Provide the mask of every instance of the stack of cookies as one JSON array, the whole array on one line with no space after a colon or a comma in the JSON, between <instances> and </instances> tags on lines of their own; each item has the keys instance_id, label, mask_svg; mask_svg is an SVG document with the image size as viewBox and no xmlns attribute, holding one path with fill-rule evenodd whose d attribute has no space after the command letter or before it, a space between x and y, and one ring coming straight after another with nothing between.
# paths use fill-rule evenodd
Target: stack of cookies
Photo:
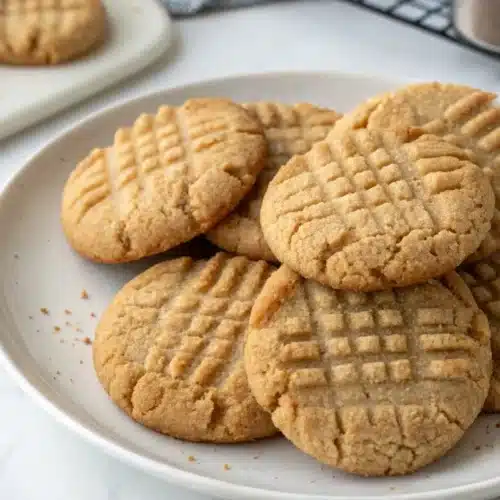
<instances>
[{"instance_id":1,"label":"stack of cookies","mask_svg":"<svg viewBox=\"0 0 500 500\"><path fill-rule=\"evenodd\" d=\"M202 234L223 250L207 261L187 256L159 263L123 286L100 320L93 347L96 374L113 401L139 423L174 437L192 441L225 443L242 442L281 433L298 448L326 464L364 476L407 474L441 457L455 445L482 410L500 411L500 364L492 367L500 352L500 272L500 229L499 202L500 110L493 105L494 95L467 87L434 83L414 85L371 99L344 116L309 104L287 105L264 102L240 105L224 99L193 99L178 107L163 106L155 115L141 115L131 127L118 130L111 146L93 151L72 172L63 192L62 223L69 242L85 258L110 263L133 261L165 251Z\"/></svg>"}]
</instances>

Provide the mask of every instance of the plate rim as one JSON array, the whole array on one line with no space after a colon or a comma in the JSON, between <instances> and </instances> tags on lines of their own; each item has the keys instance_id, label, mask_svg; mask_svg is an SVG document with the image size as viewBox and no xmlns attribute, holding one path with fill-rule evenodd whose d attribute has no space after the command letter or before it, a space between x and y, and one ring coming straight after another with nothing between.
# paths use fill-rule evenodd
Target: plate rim
<instances>
[{"instance_id":1,"label":"plate rim","mask_svg":"<svg viewBox=\"0 0 500 500\"><path fill-rule=\"evenodd\" d=\"M40 407L56 420L97 448L125 463L169 482L176 486L192 489L200 493L222 497L251 499L264 498L271 500L344 500L346 496L339 496L290 493L243 485L206 476L200 473L183 470L162 461L146 457L107 437L98 430L90 428L67 413L65 409L42 393L11 357L0 340L0 365L17 385ZM101 108L80 119L74 121L52 136L45 144L23 161L9 177L0 191L0 212L8 195L15 187L18 180L30 169L32 164L48 149L89 123L115 111L123 106L136 104L143 100L154 99L166 93L185 91L203 85L213 85L250 79L276 79L304 77L317 78L337 78L375 81L393 86L411 83L417 80L390 78L379 75L331 70L327 71L298 71L276 71L240 73L206 79L194 80L141 93L131 98L125 98ZM500 476L464 485L418 493L389 493L383 497L389 500L417 500L452 499L456 495L492 492L493 488L500 487ZM376 500L381 496L350 496L348 500ZM1 329L5 330L5 324L2 320Z\"/></svg>"}]
</instances>

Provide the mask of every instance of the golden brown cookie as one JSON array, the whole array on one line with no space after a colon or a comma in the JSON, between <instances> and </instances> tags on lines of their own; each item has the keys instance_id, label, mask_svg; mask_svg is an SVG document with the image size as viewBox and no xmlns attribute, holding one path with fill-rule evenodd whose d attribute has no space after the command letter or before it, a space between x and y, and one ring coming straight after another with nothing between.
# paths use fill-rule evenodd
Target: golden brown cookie
<instances>
[{"instance_id":1,"label":"golden brown cookie","mask_svg":"<svg viewBox=\"0 0 500 500\"><path fill-rule=\"evenodd\" d=\"M341 116L334 111L304 103L293 105L268 102L259 102L243 105L251 114L262 123L268 144L269 154L266 165L259 175L255 185L250 192L232 213L207 233L207 238L215 244L226 250L247 256L254 259L262 259L270 261L276 261L276 257L272 253L263 236L259 221L261 202L269 183L279 169L283 165L295 154L302 154L309 150L312 144L324 138Z\"/></svg>"},{"instance_id":2,"label":"golden brown cookie","mask_svg":"<svg viewBox=\"0 0 500 500\"><path fill-rule=\"evenodd\" d=\"M372 293L335 291L312 280L305 280L286 266L282 266L267 282L253 307L244 358L250 387L258 402L271 413L274 424L299 448L322 462L352 473L369 476L408 474L436 460L454 446L479 413L488 392L491 369L490 335L487 319L476 305L470 291L454 271L440 281L431 280L422 285Z\"/></svg>"},{"instance_id":3,"label":"golden brown cookie","mask_svg":"<svg viewBox=\"0 0 500 500\"><path fill-rule=\"evenodd\" d=\"M93 345L94 365L99 379L113 401L134 419L146 426L171 436L192 441L227 442L241 442L271 435L276 432L269 415L259 407L249 390L243 364L243 346L248 327L248 320L253 302L273 268L264 261L255 262L243 257L234 257L220 253L208 261L195 261L186 257L158 264L135 278L119 292L100 320Z\"/></svg>"},{"instance_id":4,"label":"golden brown cookie","mask_svg":"<svg viewBox=\"0 0 500 500\"><path fill-rule=\"evenodd\" d=\"M106 17L104 8L100 0L1 0L0 5L0 63L32 65L33 64L58 64L78 57L95 47L104 40L106 29Z\"/></svg>"},{"instance_id":5,"label":"golden brown cookie","mask_svg":"<svg viewBox=\"0 0 500 500\"><path fill-rule=\"evenodd\" d=\"M492 228L478 250L469 260L476 260L500 249L500 108L493 105L496 94L461 85L434 83L413 84L394 92L375 97L362 104L337 122L335 129L339 132L351 128L389 128L409 126L422 127L426 132L441 136L447 140L464 148L473 162L485 170L490 177L496 198L496 206L492 222Z\"/></svg>"},{"instance_id":6,"label":"golden brown cookie","mask_svg":"<svg viewBox=\"0 0 500 500\"><path fill-rule=\"evenodd\" d=\"M69 177L64 190L62 206L62 222L68 241L79 253L93 260L111 263L136 260L146 256L162 252L205 232L226 216L250 190L265 162L267 147L260 123L240 106L223 99L191 99L179 108L163 106L153 115L141 114L132 127L117 130L112 147L92 151L77 167Z\"/></svg>"},{"instance_id":7,"label":"golden brown cookie","mask_svg":"<svg viewBox=\"0 0 500 500\"><path fill-rule=\"evenodd\" d=\"M494 206L494 198L490 183L479 167L469 161L466 153L462 149L435 136L425 135L413 139L418 130L405 129L398 134L388 131L360 129L347 131L338 137L334 131L323 141L317 142L307 154L293 158L282 168L271 182L264 198L261 211L261 224L267 242L278 259L306 277L317 280L334 288L370 291L419 283L451 271L477 248L489 230Z\"/></svg>"},{"instance_id":8,"label":"golden brown cookie","mask_svg":"<svg viewBox=\"0 0 500 500\"><path fill-rule=\"evenodd\" d=\"M470 288L479 306L485 313L489 321L491 332L491 340L493 360L493 372L491 383L490 391L484 407L486 411L500 412L500 253L494 253L481 261L460 266L458 270L460 275Z\"/></svg>"}]
</instances>

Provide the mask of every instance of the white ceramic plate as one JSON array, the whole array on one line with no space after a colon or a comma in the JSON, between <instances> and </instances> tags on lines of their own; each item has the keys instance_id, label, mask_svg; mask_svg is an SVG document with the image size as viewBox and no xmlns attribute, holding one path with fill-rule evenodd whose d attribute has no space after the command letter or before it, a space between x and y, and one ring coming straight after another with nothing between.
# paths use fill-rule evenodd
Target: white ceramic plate
<instances>
[{"instance_id":1,"label":"white ceramic plate","mask_svg":"<svg viewBox=\"0 0 500 500\"><path fill-rule=\"evenodd\" d=\"M354 477L323 466L297 450L283 438L263 440L252 444L217 446L185 443L152 432L133 422L112 404L94 376L91 359L91 347L76 339L92 336L97 320L92 314L99 316L120 286L152 262L119 266L95 265L75 255L66 244L59 222L59 206L62 187L71 169L92 147L108 145L117 126L129 124L142 112L153 111L162 103L177 104L192 96L225 96L242 101L265 99L289 102L308 101L345 111L364 98L396 86L397 82L340 74L271 74L229 78L190 85L145 96L102 111L62 134L32 158L12 180L0 199L0 275L2 290L0 297L0 358L22 387L56 418L107 452L169 481L232 500L239 498L286 499L414 499L461 498L469 500L494 496L495 491L500 491L500 429L495 428L500 416L482 416L457 447L443 460L409 477L372 479ZM80 298L81 290L86 288L90 297L87 301ZM43 315L40 308L47 308L51 314ZM58 334L54 332L55 325L62 329Z\"/></svg>"}]
</instances>

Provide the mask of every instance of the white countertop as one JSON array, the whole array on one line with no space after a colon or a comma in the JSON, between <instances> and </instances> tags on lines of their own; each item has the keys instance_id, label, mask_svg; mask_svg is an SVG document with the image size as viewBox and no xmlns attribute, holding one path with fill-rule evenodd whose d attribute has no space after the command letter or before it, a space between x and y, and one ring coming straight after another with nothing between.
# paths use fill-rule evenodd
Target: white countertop
<instances>
[{"instance_id":1,"label":"white countertop","mask_svg":"<svg viewBox=\"0 0 500 500\"><path fill-rule=\"evenodd\" d=\"M275 4L201 16L176 22L176 43L164 58L139 76L41 124L0 143L0 187L26 159L60 130L96 110L113 102L151 90L206 78L253 72L297 70L340 70L404 78L460 82L500 92L500 62L398 23L338 2L329 0ZM172 487L139 471L135 471L84 442L38 408L0 369L0 499L18 500L102 500L163 499L208 500L208 497Z\"/></svg>"}]
</instances>

